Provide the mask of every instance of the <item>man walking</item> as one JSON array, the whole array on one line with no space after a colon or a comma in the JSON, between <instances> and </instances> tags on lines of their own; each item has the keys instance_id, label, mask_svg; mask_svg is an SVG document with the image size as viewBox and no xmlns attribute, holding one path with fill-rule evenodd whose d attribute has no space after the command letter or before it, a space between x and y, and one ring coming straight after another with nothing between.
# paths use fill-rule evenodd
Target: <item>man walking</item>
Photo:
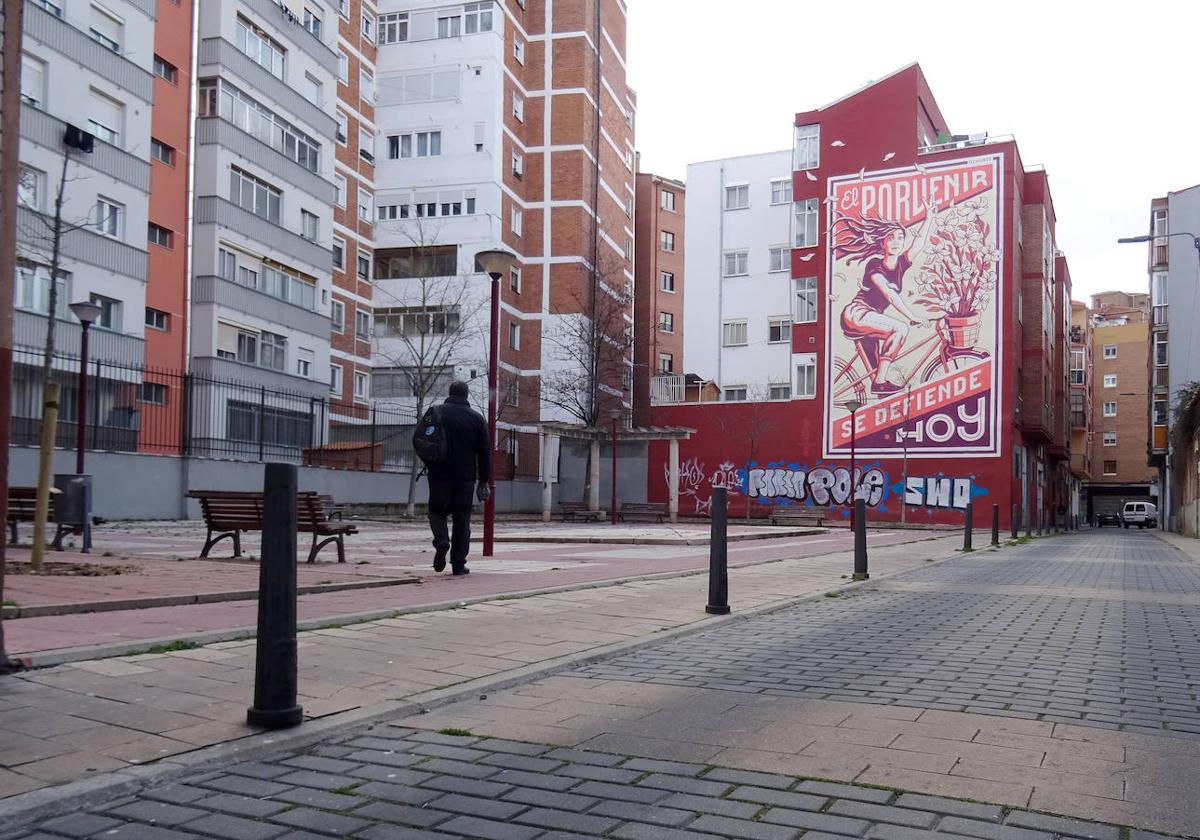
<instances>
[{"instance_id":1,"label":"man walking","mask_svg":"<svg viewBox=\"0 0 1200 840\"><path fill-rule=\"evenodd\" d=\"M428 514L436 552L433 565L435 572L444 571L448 552L454 576L470 574L465 561L469 552L470 524L474 494L482 503L491 495L488 485L491 475L490 450L486 420L468 404L469 388L465 382L457 381L450 385L447 400L435 409L441 424L446 446L445 456L441 461L428 464L429 499ZM447 517L452 518L452 536L448 534Z\"/></svg>"}]
</instances>

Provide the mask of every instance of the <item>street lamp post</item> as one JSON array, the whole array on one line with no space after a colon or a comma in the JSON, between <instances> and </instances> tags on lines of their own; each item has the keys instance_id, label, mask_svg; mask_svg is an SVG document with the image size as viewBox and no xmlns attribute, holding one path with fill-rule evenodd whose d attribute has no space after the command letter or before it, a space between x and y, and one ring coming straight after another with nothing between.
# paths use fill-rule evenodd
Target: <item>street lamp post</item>
<instances>
[{"instance_id":1,"label":"street lamp post","mask_svg":"<svg viewBox=\"0 0 1200 840\"><path fill-rule=\"evenodd\" d=\"M491 279L490 337L488 363L488 445L490 454L494 460L496 445L496 424L498 400L498 358L499 352L498 339L499 327L500 279L511 270L516 258L513 253L502 250L490 250L476 253L476 263ZM495 491L494 468L489 475L488 485L489 493L484 505L484 530L482 556L489 557L494 556Z\"/></svg>"},{"instance_id":2,"label":"street lamp post","mask_svg":"<svg viewBox=\"0 0 1200 840\"><path fill-rule=\"evenodd\" d=\"M856 521L856 513L855 500L857 496L856 485L856 413L862 406L861 402L855 399L850 399L843 403L843 407L851 413L851 455L850 478L850 498L851 524L852 530Z\"/></svg>"},{"instance_id":3,"label":"street lamp post","mask_svg":"<svg viewBox=\"0 0 1200 840\"><path fill-rule=\"evenodd\" d=\"M98 318L102 311L100 306L89 301L79 301L69 305L69 308L81 324L80 362L77 401L77 433L76 474L83 475L85 466L85 433L87 421L87 373L89 342L89 328Z\"/></svg>"}]
</instances>

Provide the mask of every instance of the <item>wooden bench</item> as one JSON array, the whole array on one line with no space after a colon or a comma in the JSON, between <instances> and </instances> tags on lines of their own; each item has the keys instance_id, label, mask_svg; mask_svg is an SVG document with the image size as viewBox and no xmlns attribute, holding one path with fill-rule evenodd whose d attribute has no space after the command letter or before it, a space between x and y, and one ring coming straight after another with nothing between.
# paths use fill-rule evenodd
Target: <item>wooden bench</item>
<instances>
[{"instance_id":1,"label":"wooden bench","mask_svg":"<svg viewBox=\"0 0 1200 840\"><path fill-rule=\"evenodd\" d=\"M335 498L331 495L327 494L321 494L318 498L329 520L337 519L339 521L343 521L346 507L344 504L336 502Z\"/></svg>"},{"instance_id":2,"label":"wooden bench","mask_svg":"<svg viewBox=\"0 0 1200 840\"><path fill-rule=\"evenodd\" d=\"M216 544L227 537L233 540L235 558L241 557L240 533L252 531L261 531L263 527L263 493L256 491L190 491L187 497L199 500L207 529L206 542L200 557L205 558ZM354 524L333 523L323 503L315 492L305 491L297 494L297 530L301 533L311 533L314 539L306 562L313 563L322 548L332 542L337 545L339 563L345 563L344 535L358 533Z\"/></svg>"},{"instance_id":3,"label":"wooden bench","mask_svg":"<svg viewBox=\"0 0 1200 840\"><path fill-rule=\"evenodd\" d=\"M18 545L18 522L35 522L36 487L8 487L7 520L10 531L10 545ZM57 524L55 536L52 542L53 549L62 551L62 537L73 530L71 525ZM55 497L61 493L60 489L51 487L47 522L55 522Z\"/></svg>"},{"instance_id":4,"label":"wooden bench","mask_svg":"<svg viewBox=\"0 0 1200 840\"><path fill-rule=\"evenodd\" d=\"M664 522L667 512L667 507L665 503L645 503L627 502L620 505L618 517L621 521L638 520Z\"/></svg>"},{"instance_id":5,"label":"wooden bench","mask_svg":"<svg viewBox=\"0 0 1200 840\"><path fill-rule=\"evenodd\" d=\"M594 510L589 510L586 504L581 502L560 502L559 504L564 521L599 521L603 519L604 515L604 511Z\"/></svg>"},{"instance_id":6,"label":"wooden bench","mask_svg":"<svg viewBox=\"0 0 1200 840\"><path fill-rule=\"evenodd\" d=\"M827 513L827 507L815 506L811 507L803 506L779 508L771 515L771 524L778 526L822 526Z\"/></svg>"}]
</instances>

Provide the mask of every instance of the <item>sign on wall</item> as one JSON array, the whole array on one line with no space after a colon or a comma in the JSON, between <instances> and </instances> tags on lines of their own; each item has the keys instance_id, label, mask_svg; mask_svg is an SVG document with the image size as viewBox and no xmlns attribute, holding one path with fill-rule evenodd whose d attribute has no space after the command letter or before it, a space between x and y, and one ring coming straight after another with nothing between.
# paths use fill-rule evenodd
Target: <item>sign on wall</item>
<instances>
[{"instance_id":1,"label":"sign on wall","mask_svg":"<svg viewBox=\"0 0 1200 840\"><path fill-rule=\"evenodd\" d=\"M829 179L828 204L826 395L823 453L826 458L849 456L852 436L851 413L844 404L853 399L862 406L855 414L853 437L859 454L920 457L1000 455L999 411L1003 288L1001 154L981 157Z\"/></svg>"}]
</instances>

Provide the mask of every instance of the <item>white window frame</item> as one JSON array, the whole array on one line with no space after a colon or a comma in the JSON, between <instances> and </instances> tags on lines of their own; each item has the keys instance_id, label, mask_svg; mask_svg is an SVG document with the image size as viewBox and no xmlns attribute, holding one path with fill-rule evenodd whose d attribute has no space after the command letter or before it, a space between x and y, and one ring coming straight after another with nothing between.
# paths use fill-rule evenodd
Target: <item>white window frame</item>
<instances>
[{"instance_id":1,"label":"white window frame","mask_svg":"<svg viewBox=\"0 0 1200 840\"><path fill-rule=\"evenodd\" d=\"M525 43L518 37L514 35L513 50L514 59L520 64L524 65L525 61Z\"/></svg>"},{"instance_id":2,"label":"white window frame","mask_svg":"<svg viewBox=\"0 0 1200 840\"><path fill-rule=\"evenodd\" d=\"M369 375L367 372L355 371L353 375L353 398L355 402L368 402L370 394Z\"/></svg>"},{"instance_id":3,"label":"white window frame","mask_svg":"<svg viewBox=\"0 0 1200 840\"><path fill-rule=\"evenodd\" d=\"M360 99L372 104L376 102L375 81L375 77L364 68L360 68L359 74L360 92Z\"/></svg>"},{"instance_id":4,"label":"white window frame","mask_svg":"<svg viewBox=\"0 0 1200 840\"><path fill-rule=\"evenodd\" d=\"M510 291L517 294L521 294L522 290L522 284L521 271L520 267L515 267L510 268L509 277L509 285Z\"/></svg>"},{"instance_id":5,"label":"white window frame","mask_svg":"<svg viewBox=\"0 0 1200 840\"><path fill-rule=\"evenodd\" d=\"M667 212L676 212L676 194L672 191L664 189L660 191L660 209Z\"/></svg>"},{"instance_id":6,"label":"white window frame","mask_svg":"<svg viewBox=\"0 0 1200 840\"><path fill-rule=\"evenodd\" d=\"M38 212L43 209L47 179L46 173L25 164L21 164L17 188L19 205Z\"/></svg>"},{"instance_id":7,"label":"white window frame","mask_svg":"<svg viewBox=\"0 0 1200 840\"><path fill-rule=\"evenodd\" d=\"M1117 358L1117 345L1113 344L1105 344L1103 347L1103 359L1112 359Z\"/></svg>"},{"instance_id":8,"label":"white window frame","mask_svg":"<svg viewBox=\"0 0 1200 840\"><path fill-rule=\"evenodd\" d=\"M731 385L725 387L722 391L722 401L727 402L744 402L748 400L748 387L745 385Z\"/></svg>"},{"instance_id":9,"label":"white window frame","mask_svg":"<svg viewBox=\"0 0 1200 840\"><path fill-rule=\"evenodd\" d=\"M782 316L778 317L773 317L768 319L768 344L791 344L791 336L793 323L790 316ZM772 337L772 332L778 329L778 337Z\"/></svg>"},{"instance_id":10,"label":"white window frame","mask_svg":"<svg viewBox=\"0 0 1200 840\"><path fill-rule=\"evenodd\" d=\"M1118 374L1104 374L1103 379L1103 388L1117 388Z\"/></svg>"},{"instance_id":11,"label":"white window frame","mask_svg":"<svg viewBox=\"0 0 1200 840\"><path fill-rule=\"evenodd\" d=\"M330 392L339 396L343 393L344 377L344 367L340 364L334 363L330 363Z\"/></svg>"},{"instance_id":12,"label":"white window frame","mask_svg":"<svg viewBox=\"0 0 1200 840\"><path fill-rule=\"evenodd\" d=\"M674 353L660 352L658 355L658 366L657 370L659 374L674 374Z\"/></svg>"},{"instance_id":13,"label":"white window frame","mask_svg":"<svg viewBox=\"0 0 1200 840\"><path fill-rule=\"evenodd\" d=\"M793 323L799 324L808 323L816 323L818 315L818 305L817 294L818 282L816 277L803 277L794 279L792 286L793 292Z\"/></svg>"},{"instance_id":14,"label":"white window frame","mask_svg":"<svg viewBox=\"0 0 1200 840\"><path fill-rule=\"evenodd\" d=\"M670 253L676 252L675 239L675 233L670 231L660 230L660 250Z\"/></svg>"},{"instance_id":15,"label":"white window frame","mask_svg":"<svg viewBox=\"0 0 1200 840\"><path fill-rule=\"evenodd\" d=\"M23 52L21 67L21 100L37 109L43 109L46 103L46 75L47 63L32 55Z\"/></svg>"},{"instance_id":16,"label":"white window frame","mask_svg":"<svg viewBox=\"0 0 1200 840\"><path fill-rule=\"evenodd\" d=\"M336 190L335 197L335 203L338 208L346 209L347 205L347 178L335 172L334 180Z\"/></svg>"},{"instance_id":17,"label":"white window frame","mask_svg":"<svg viewBox=\"0 0 1200 840\"><path fill-rule=\"evenodd\" d=\"M360 187L358 190L357 203L357 214L360 221L365 221L369 223L373 223L374 203L372 194L366 190Z\"/></svg>"},{"instance_id":18,"label":"white window frame","mask_svg":"<svg viewBox=\"0 0 1200 840\"><path fill-rule=\"evenodd\" d=\"M96 207L95 229L100 235L119 240L123 238L124 233L126 209L124 205L104 196L97 196Z\"/></svg>"},{"instance_id":19,"label":"white window frame","mask_svg":"<svg viewBox=\"0 0 1200 840\"><path fill-rule=\"evenodd\" d=\"M803 354L794 354L792 358L793 382L792 399L815 399L817 390L817 357L815 353L807 353Z\"/></svg>"},{"instance_id":20,"label":"white window frame","mask_svg":"<svg viewBox=\"0 0 1200 840\"><path fill-rule=\"evenodd\" d=\"M812 248L817 246L819 234L819 199L811 198L794 202L794 245L798 248Z\"/></svg>"},{"instance_id":21,"label":"white window frame","mask_svg":"<svg viewBox=\"0 0 1200 840\"><path fill-rule=\"evenodd\" d=\"M523 211L515 206L512 206L510 214L510 228L513 233L518 236L523 236Z\"/></svg>"},{"instance_id":22,"label":"white window frame","mask_svg":"<svg viewBox=\"0 0 1200 840\"><path fill-rule=\"evenodd\" d=\"M743 347L748 346L748 321L744 319L725 320L722 324L721 347Z\"/></svg>"},{"instance_id":23,"label":"white window frame","mask_svg":"<svg viewBox=\"0 0 1200 840\"><path fill-rule=\"evenodd\" d=\"M675 333L674 320L674 313L660 310L658 320L658 331L666 333Z\"/></svg>"},{"instance_id":24,"label":"white window frame","mask_svg":"<svg viewBox=\"0 0 1200 840\"><path fill-rule=\"evenodd\" d=\"M772 179L770 183L771 195L770 204L773 206L791 204L793 200L792 197L792 188L793 184L792 180L789 176L788 178L782 178Z\"/></svg>"},{"instance_id":25,"label":"white window frame","mask_svg":"<svg viewBox=\"0 0 1200 840\"><path fill-rule=\"evenodd\" d=\"M512 95L512 116L519 122L524 122L524 100L518 93L514 92Z\"/></svg>"},{"instance_id":26,"label":"white window frame","mask_svg":"<svg viewBox=\"0 0 1200 840\"><path fill-rule=\"evenodd\" d=\"M331 251L335 256L340 250L341 257L340 261L334 256L333 263L334 268L339 270L344 271L346 267L346 243L344 239L335 235L332 239Z\"/></svg>"},{"instance_id":27,"label":"white window frame","mask_svg":"<svg viewBox=\"0 0 1200 840\"><path fill-rule=\"evenodd\" d=\"M514 150L511 155L511 170L513 175L518 178L523 178L523 155Z\"/></svg>"},{"instance_id":28,"label":"white window frame","mask_svg":"<svg viewBox=\"0 0 1200 840\"><path fill-rule=\"evenodd\" d=\"M362 37L370 43L375 43L376 19L374 15L364 10L362 14L361 29Z\"/></svg>"},{"instance_id":29,"label":"white window frame","mask_svg":"<svg viewBox=\"0 0 1200 840\"><path fill-rule=\"evenodd\" d=\"M378 45L385 45L406 42L408 41L408 32L409 18L408 13L390 13L381 15L377 20Z\"/></svg>"},{"instance_id":30,"label":"white window frame","mask_svg":"<svg viewBox=\"0 0 1200 840\"><path fill-rule=\"evenodd\" d=\"M1103 433L1103 446L1117 446L1117 431L1107 431Z\"/></svg>"},{"instance_id":31,"label":"white window frame","mask_svg":"<svg viewBox=\"0 0 1200 840\"><path fill-rule=\"evenodd\" d=\"M729 278L749 275L749 251L744 248L724 252L722 266L722 278Z\"/></svg>"},{"instance_id":32,"label":"white window frame","mask_svg":"<svg viewBox=\"0 0 1200 840\"><path fill-rule=\"evenodd\" d=\"M810 170L819 168L820 162L820 124L810 124L802 126L796 126L794 131L793 170Z\"/></svg>"},{"instance_id":33,"label":"white window frame","mask_svg":"<svg viewBox=\"0 0 1200 840\"><path fill-rule=\"evenodd\" d=\"M768 383L768 400L777 401L790 400L792 389L791 383ZM783 393L778 392L783 391Z\"/></svg>"},{"instance_id":34,"label":"white window frame","mask_svg":"<svg viewBox=\"0 0 1200 840\"><path fill-rule=\"evenodd\" d=\"M1107 401L1103 403L1103 416L1107 418L1117 417L1117 401Z\"/></svg>"},{"instance_id":35,"label":"white window frame","mask_svg":"<svg viewBox=\"0 0 1200 840\"><path fill-rule=\"evenodd\" d=\"M741 184L730 184L725 186L723 205L723 209L727 211L732 210L750 209L750 186L747 182Z\"/></svg>"},{"instance_id":36,"label":"white window frame","mask_svg":"<svg viewBox=\"0 0 1200 840\"><path fill-rule=\"evenodd\" d=\"M338 50L338 80L344 84L348 84L349 78L349 57L346 51Z\"/></svg>"},{"instance_id":37,"label":"white window frame","mask_svg":"<svg viewBox=\"0 0 1200 840\"><path fill-rule=\"evenodd\" d=\"M520 350L520 323L514 320L509 322L508 327L508 348L514 350Z\"/></svg>"},{"instance_id":38,"label":"white window frame","mask_svg":"<svg viewBox=\"0 0 1200 840\"><path fill-rule=\"evenodd\" d=\"M769 264L768 273L774 273L784 272L790 270L790 246L784 245L782 246L773 246L769 248Z\"/></svg>"},{"instance_id":39,"label":"white window frame","mask_svg":"<svg viewBox=\"0 0 1200 840\"><path fill-rule=\"evenodd\" d=\"M335 139L338 144L344 146L348 144L348 130L349 118L344 112L339 109L335 111L336 128Z\"/></svg>"},{"instance_id":40,"label":"white window frame","mask_svg":"<svg viewBox=\"0 0 1200 840\"><path fill-rule=\"evenodd\" d=\"M675 283L675 273L670 271L660 270L659 275L659 287L661 292L672 294L676 294Z\"/></svg>"},{"instance_id":41,"label":"white window frame","mask_svg":"<svg viewBox=\"0 0 1200 840\"><path fill-rule=\"evenodd\" d=\"M345 329L345 304L342 300L333 299L331 302L330 319L332 332L339 334L343 334Z\"/></svg>"}]
</instances>

